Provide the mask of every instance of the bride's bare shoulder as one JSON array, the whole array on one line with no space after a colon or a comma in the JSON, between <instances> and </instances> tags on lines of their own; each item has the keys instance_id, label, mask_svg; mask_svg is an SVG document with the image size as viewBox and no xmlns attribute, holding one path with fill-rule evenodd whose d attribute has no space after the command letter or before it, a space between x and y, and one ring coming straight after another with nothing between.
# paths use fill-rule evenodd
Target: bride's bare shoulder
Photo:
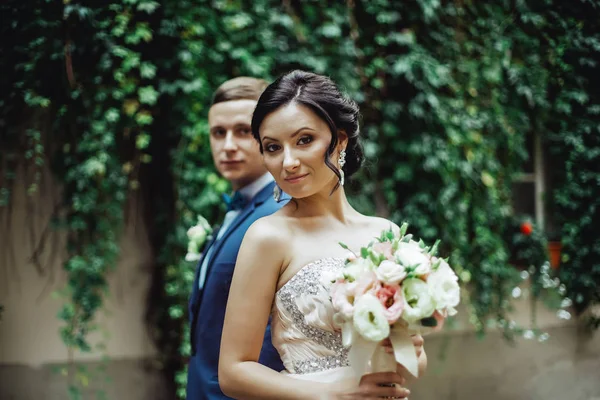
<instances>
[{"instance_id":1,"label":"bride's bare shoulder","mask_svg":"<svg viewBox=\"0 0 600 400\"><path fill-rule=\"evenodd\" d=\"M285 216L273 214L258 219L250 226L244 237L244 241L254 245L267 246L279 246L288 242L291 236L290 229Z\"/></svg>"}]
</instances>

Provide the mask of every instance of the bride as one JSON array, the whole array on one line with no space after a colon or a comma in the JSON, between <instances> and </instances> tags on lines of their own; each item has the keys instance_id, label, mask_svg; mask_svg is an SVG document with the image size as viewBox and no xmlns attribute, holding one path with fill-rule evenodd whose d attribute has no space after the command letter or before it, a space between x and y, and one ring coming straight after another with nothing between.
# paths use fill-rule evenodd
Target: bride
<instances>
[{"instance_id":1,"label":"bride","mask_svg":"<svg viewBox=\"0 0 600 400\"><path fill-rule=\"evenodd\" d=\"M289 203L276 213L256 221L247 232L239 252L228 301L222 340L219 365L219 383L224 394L239 399L353 399L406 398L410 392L402 386L410 375L399 364L396 372L373 373L358 377L354 376L342 343L340 329L333 323L333 309L325 283L327 276L343 267L346 251L338 243L343 242L352 250L359 249L392 225L397 231L397 226L386 219L365 216L354 210L347 200L343 187L344 180L358 170L364 156L359 140L358 107L354 102L342 95L336 85L326 77L302 71L293 71L279 78L266 89L260 98L253 116L252 133L259 143L266 167L274 177L279 188L292 197ZM257 363L268 318L272 317L272 341L286 367L279 373ZM420 376L426 366L426 357L421 336L414 336L413 340L419 361ZM390 343L383 343L391 353ZM275 198L280 193L276 187Z\"/></svg>"}]
</instances>

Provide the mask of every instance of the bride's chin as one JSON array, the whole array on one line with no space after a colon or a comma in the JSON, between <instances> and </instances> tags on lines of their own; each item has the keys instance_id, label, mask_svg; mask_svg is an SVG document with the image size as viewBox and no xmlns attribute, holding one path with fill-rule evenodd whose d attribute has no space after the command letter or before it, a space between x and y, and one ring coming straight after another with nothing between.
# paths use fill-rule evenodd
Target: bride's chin
<instances>
[{"instance_id":1,"label":"bride's chin","mask_svg":"<svg viewBox=\"0 0 600 400\"><path fill-rule=\"evenodd\" d=\"M290 196L295 199L304 199L312 196L312 195L316 193L310 188L291 188L286 191L286 190L282 188L284 192Z\"/></svg>"},{"instance_id":2,"label":"bride's chin","mask_svg":"<svg viewBox=\"0 0 600 400\"><path fill-rule=\"evenodd\" d=\"M290 191L293 193L284 192L293 198L297 200L307 199L316 197L323 197L327 199L331 196L329 196L331 189L325 187L318 189L314 188L307 188L300 190Z\"/></svg>"},{"instance_id":3,"label":"bride's chin","mask_svg":"<svg viewBox=\"0 0 600 400\"><path fill-rule=\"evenodd\" d=\"M302 191L295 191L291 193L286 192L288 195L294 199L299 200L304 199L310 197L310 194L307 194Z\"/></svg>"}]
</instances>

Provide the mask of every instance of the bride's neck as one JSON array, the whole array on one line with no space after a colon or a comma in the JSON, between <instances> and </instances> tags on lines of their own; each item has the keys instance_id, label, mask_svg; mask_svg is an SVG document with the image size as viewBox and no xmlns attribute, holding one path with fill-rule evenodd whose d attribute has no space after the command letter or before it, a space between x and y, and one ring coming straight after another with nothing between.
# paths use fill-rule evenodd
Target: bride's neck
<instances>
[{"instance_id":1,"label":"bride's neck","mask_svg":"<svg viewBox=\"0 0 600 400\"><path fill-rule=\"evenodd\" d=\"M299 217L331 217L345 223L353 210L346 197L343 187L339 186L333 193L328 189L306 198L292 200L297 206L295 214Z\"/></svg>"}]
</instances>

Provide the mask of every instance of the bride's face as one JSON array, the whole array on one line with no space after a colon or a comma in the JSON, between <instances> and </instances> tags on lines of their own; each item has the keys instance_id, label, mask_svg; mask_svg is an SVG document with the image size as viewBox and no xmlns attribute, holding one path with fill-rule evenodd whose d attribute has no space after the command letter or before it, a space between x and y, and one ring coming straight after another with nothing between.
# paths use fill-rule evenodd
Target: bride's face
<instances>
[{"instance_id":1,"label":"bride's face","mask_svg":"<svg viewBox=\"0 0 600 400\"><path fill-rule=\"evenodd\" d=\"M332 139L329 126L309 108L300 104L292 103L278 109L265 117L260 127L260 137L262 145L264 161L267 169L271 173L282 190L294 198L304 198L319 192L325 188L330 191L338 180L337 176L324 162L326 153ZM346 135L340 134L338 147L330 158L333 164L339 168L337 161L339 156L339 151L345 147Z\"/></svg>"}]
</instances>

